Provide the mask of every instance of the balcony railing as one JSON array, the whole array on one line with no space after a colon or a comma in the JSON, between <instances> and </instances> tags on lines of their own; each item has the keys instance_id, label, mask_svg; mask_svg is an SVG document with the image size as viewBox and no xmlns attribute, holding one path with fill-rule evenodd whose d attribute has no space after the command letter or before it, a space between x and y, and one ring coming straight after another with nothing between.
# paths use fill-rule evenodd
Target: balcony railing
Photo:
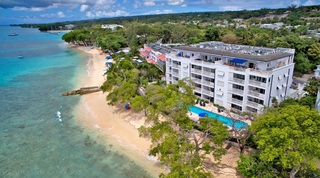
<instances>
[{"instance_id":1,"label":"balcony railing","mask_svg":"<svg viewBox=\"0 0 320 178\"><path fill-rule=\"evenodd\" d=\"M249 90L248 93L250 95L261 98L264 98L265 95L261 93L255 92L257 91Z\"/></svg>"},{"instance_id":2,"label":"balcony railing","mask_svg":"<svg viewBox=\"0 0 320 178\"><path fill-rule=\"evenodd\" d=\"M173 75L178 77L179 76L179 72L172 72L172 76Z\"/></svg>"},{"instance_id":3,"label":"balcony railing","mask_svg":"<svg viewBox=\"0 0 320 178\"><path fill-rule=\"evenodd\" d=\"M203 72L202 70L203 74L208 76L213 77L215 76L215 73L203 70Z\"/></svg>"},{"instance_id":4,"label":"balcony railing","mask_svg":"<svg viewBox=\"0 0 320 178\"><path fill-rule=\"evenodd\" d=\"M233 98L231 98L231 102L242 105L243 101L244 100L240 100Z\"/></svg>"},{"instance_id":5,"label":"balcony railing","mask_svg":"<svg viewBox=\"0 0 320 178\"><path fill-rule=\"evenodd\" d=\"M203 72L201 70L192 68L191 71L191 72L196 73L197 73L201 74Z\"/></svg>"},{"instance_id":6,"label":"balcony railing","mask_svg":"<svg viewBox=\"0 0 320 178\"><path fill-rule=\"evenodd\" d=\"M201 88L197 87L196 88L195 86L194 91L200 92L201 94Z\"/></svg>"},{"instance_id":7,"label":"balcony railing","mask_svg":"<svg viewBox=\"0 0 320 178\"><path fill-rule=\"evenodd\" d=\"M257 86L266 87L266 83L261 82L254 80L249 80L249 84L256 85Z\"/></svg>"},{"instance_id":8,"label":"balcony railing","mask_svg":"<svg viewBox=\"0 0 320 178\"><path fill-rule=\"evenodd\" d=\"M244 84L244 80L243 79L235 78L229 78L229 81L233 81L232 82Z\"/></svg>"},{"instance_id":9,"label":"balcony railing","mask_svg":"<svg viewBox=\"0 0 320 178\"><path fill-rule=\"evenodd\" d=\"M191 77L192 80L198 83L201 83L201 79L195 78L196 77Z\"/></svg>"},{"instance_id":10,"label":"balcony railing","mask_svg":"<svg viewBox=\"0 0 320 178\"><path fill-rule=\"evenodd\" d=\"M213 96L214 94L215 93L209 90L204 89L203 88L202 93L209 95L207 96Z\"/></svg>"},{"instance_id":11,"label":"balcony railing","mask_svg":"<svg viewBox=\"0 0 320 178\"><path fill-rule=\"evenodd\" d=\"M263 108L263 105L260 104L252 101L247 101L247 105L258 109L261 110L259 109Z\"/></svg>"},{"instance_id":12,"label":"balcony railing","mask_svg":"<svg viewBox=\"0 0 320 178\"><path fill-rule=\"evenodd\" d=\"M172 67L176 68L180 68L181 67L177 64L172 64Z\"/></svg>"},{"instance_id":13,"label":"balcony railing","mask_svg":"<svg viewBox=\"0 0 320 178\"><path fill-rule=\"evenodd\" d=\"M207 65L213 66L216 64L212 62L208 62L199 60L191 59L191 62L194 63L198 64Z\"/></svg>"},{"instance_id":14,"label":"balcony railing","mask_svg":"<svg viewBox=\"0 0 320 178\"><path fill-rule=\"evenodd\" d=\"M209 81L203 80L202 79L202 84L204 84L210 86L214 86L214 83Z\"/></svg>"},{"instance_id":15,"label":"balcony railing","mask_svg":"<svg viewBox=\"0 0 320 178\"><path fill-rule=\"evenodd\" d=\"M239 89L233 88L229 89L229 91L230 91L237 94L243 95L244 91Z\"/></svg>"}]
</instances>

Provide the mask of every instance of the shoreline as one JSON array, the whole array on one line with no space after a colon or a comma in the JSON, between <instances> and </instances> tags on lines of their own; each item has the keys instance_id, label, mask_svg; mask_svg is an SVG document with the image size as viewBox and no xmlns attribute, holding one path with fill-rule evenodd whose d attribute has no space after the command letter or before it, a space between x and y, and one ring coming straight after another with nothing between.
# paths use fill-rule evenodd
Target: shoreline
<instances>
[{"instance_id":1,"label":"shoreline","mask_svg":"<svg viewBox=\"0 0 320 178\"><path fill-rule=\"evenodd\" d=\"M81 95L80 101L74 112L78 119L77 118L77 123L96 135L98 140L107 147L111 147L128 158L143 169L153 177L157 177L161 173L166 172L157 159L148 155L150 149L151 141L145 138L140 137L137 129L144 123L144 118L142 113L136 113L131 110L129 111L125 110L124 107L110 106L107 104L106 97L107 94L102 92L97 92L95 93ZM87 65L87 76L79 79L77 83L78 87L101 86L104 81L104 77L101 72L105 69L105 54L101 55L99 50L95 48L89 49L83 46L70 45L68 46L80 52L88 54L89 58Z\"/></svg>"}]
</instances>

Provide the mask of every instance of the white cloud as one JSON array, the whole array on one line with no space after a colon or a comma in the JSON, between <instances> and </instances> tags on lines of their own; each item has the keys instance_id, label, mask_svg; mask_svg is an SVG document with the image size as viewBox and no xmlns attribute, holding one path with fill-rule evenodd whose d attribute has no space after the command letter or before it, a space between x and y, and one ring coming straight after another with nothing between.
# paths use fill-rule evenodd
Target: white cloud
<instances>
[{"instance_id":1,"label":"white cloud","mask_svg":"<svg viewBox=\"0 0 320 178\"><path fill-rule=\"evenodd\" d=\"M136 0L134 4L134 8L138 8L141 7L142 3L140 1Z\"/></svg>"},{"instance_id":2,"label":"white cloud","mask_svg":"<svg viewBox=\"0 0 320 178\"><path fill-rule=\"evenodd\" d=\"M62 18L66 17L64 13L61 11L60 11L56 13L46 14L42 14L41 13L40 18Z\"/></svg>"},{"instance_id":3,"label":"white cloud","mask_svg":"<svg viewBox=\"0 0 320 178\"><path fill-rule=\"evenodd\" d=\"M187 7L187 4L182 4L181 7Z\"/></svg>"},{"instance_id":4,"label":"white cloud","mask_svg":"<svg viewBox=\"0 0 320 178\"><path fill-rule=\"evenodd\" d=\"M224 11L237 11L243 9L241 7L237 6L221 6L220 9Z\"/></svg>"},{"instance_id":5,"label":"white cloud","mask_svg":"<svg viewBox=\"0 0 320 178\"><path fill-rule=\"evenodd\" d=\"M90 11L86 12L86 16L89 18L94 18L109 17L125 16L128 16L129 14L130 13L121 10L118 10L114 11Z\"/></svg>"},{"instance_id":6,"label":"white cloud","mask_svg":"<svg viewBox=\"0 0 320 178\"><path fill-rule=\"evenodd\" d=\"M61 11L60 10L57 14L57 17L60 18L64 18L65 16L63 12Z\"/></svg>"},{"instance_id":7,"label":"white cloud","mask_svg":"<svg viewBox=\"0 0 320 178\"><path fill-rule=\"evenodd\" d=\"M292 1L291 5L294 5L299 6L301 2L299 1L301 0L296 0Z\"/></svg>"},{"instance_id":8,"label":"white cloud","mask_svg":"<svg viewBox=\"0 0 320 178\"><path fill-rule=\"evenodd\" d=\"M180 5L184 3L184 0L168 0L168 4L171 5Z\"/></svg>"},{"instance_id":9,"label":"white cloud","mask_svg":"<svg viewBox=\"0 0 320 178\"><path fill-rule=\"evenodd\" d=\"M145 15L156 14L166 14L173 13L173 11L171 10L154 10L156 11L152 11L145 13Z\"/></svg>"},{"instance_id":10,"label":"white cloud","mask_svg":"<svg viewBox=\"0 0 320 178\"><path fill-rule=\"evenodd\" d=\"M307 1L302 5L307 6L317 5L317 3L313 0L309 0Z\"/></svg>"},{"instance_id":11,"label":"white cloud","mask_svg":"<svg viewBox=\"0 0 320 178\"><path fill-rule=\"evenodd\" d=\"M145 6L155 6L156 5L154 1L152 0L145 0L144 5Z\"/></svg>"},{"instance_id":12,"label":"white cloud","mask_svg":"<svg viewBox=\"0 0 320 178\"><path fill-rule=\"evenodd\" d=\"M88 5L84 4L82 6L81 4L80 11L81 12L87 11L86 10L90 7Z\"/></svg>"},{"instance_id":13,"label":"white cloud","mask_svg":"<svg viewBox=\"0 0 320 178\"><path fill-rule=\"evenodd\" d=\"M25 11L38 12L43 11L46 9L38 7L33 7L29 8L16 6L17 7L12 8L12 10L21 11Z\"/></svg>"}]
</instances>

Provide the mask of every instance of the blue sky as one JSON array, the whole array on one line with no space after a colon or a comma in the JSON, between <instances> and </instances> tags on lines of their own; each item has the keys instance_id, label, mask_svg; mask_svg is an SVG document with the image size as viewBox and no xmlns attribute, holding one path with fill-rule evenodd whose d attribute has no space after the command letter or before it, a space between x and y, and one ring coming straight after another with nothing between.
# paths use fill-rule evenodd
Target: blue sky
<instances>
[{"instance_id":1,"label":"blue sky","mask_svg":"<svg viewBox=\"0 0 320 178\"><path fill-rule=\"evenodd\" d=\"M12 24L35 23L45 23L90 19L123 16L128 16L171 13L192 12L215 11L228 11L245 10L243 9L251 10L265 8L278 8L287 7L291 5L303 6L314 5L320 5L320 0L0 0L0 25Z\"/></svg>"}]
</instances>

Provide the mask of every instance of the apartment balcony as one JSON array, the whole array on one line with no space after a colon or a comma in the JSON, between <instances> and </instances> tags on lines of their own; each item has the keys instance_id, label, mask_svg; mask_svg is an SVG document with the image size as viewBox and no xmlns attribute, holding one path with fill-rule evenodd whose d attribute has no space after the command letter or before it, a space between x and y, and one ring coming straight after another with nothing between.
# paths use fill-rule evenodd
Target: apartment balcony
<instances>
[{"instance_id":1,"label":"apartment balcony","mask_svg":"<svg viewBox=\"0 0 320 178\"><path fill-rule=\"evenodd\" d=\"M229 99L229 103L230 102L241 105L242 107L243 101L244 100L239 100L234 98L230 98L232 99Z\"/></svg>"},{"instance_id":2,"label":"apartment balcony","mask_svg":"<svg viewBox=\"0 0 320 178\"><path fill-rule=\"evenodd\" d=\"M191 78L194 82L201 83L201 79L195 78L196 77L191 77Z\"/></svg>"},{"instance_id":3,"label":"apartment balcony","mask_svg":"<svg viewBox=\"0 0 320 178\"><path fill-rule=\"evenodd\" d=\"M266 83L261 82L254 80L249 80L249 84L262 87L266 87Z\"/></svg>"},{"instance_id":4,"label":"apartment balcony","mask_svg":"<svg viewBox=\"0 0 320 178\"><path fill-rule=\"evenodd\" d=\"M202 72L202 70L192 68L191 71L191 72L201 74Z\"/></svg>"},{"instance_id":5,"label":"apartment balcony","mask_svg":"<svg viewBox=\"0 0 320 178\"><path fill-rule=\"evenodd\" d=\"M203 70L202 73L207 76L211 76L209 77L214 78L215 74L215 73L208 71Z\"/></svg>"},{"instance_id":6,"label":"apartment balcony","mask_svg":"<svg viewBox=\"0 0 320 178\"><path fill-rule=\"evenodd\" d=\"M230 81L237 83L244 84L245 80L237 78L229 78L229 82Z\"/></svg>"},{"instance_id":7,"label":"apartment balcony","mask_svg":"<svg viewBox=\"0 0 320 178\"><path fill-rule=\"evenodd\" d=\"M172 64L172 67L175 68L180 68L180 65L176 64Z\"/></svg>"},{"instance_id":8,"label":"apartment balcony","mask_svg":"<svg viewBox=\"0 0 320 178\"><path fill-rule=\"evenodd\" d=\"M237 89L233 88L229 89L229 91L231 91L233 93L243 95L244 91L244 90Z\"/></svg>"},{"instance_id":9,"label":"apartment balcony","mask_svg":"<svg viewBox=\"0 0 320 178\"><path fill-rule=\"evenodd\" d=\"M178 77L179 77L179 72L173 71L172 70L172 75Z\"/></svg>"},{"instance_id":10,"label":"apartment balcony","mask_svg":"<svg viewBox=\"0 0 320 178\"><path fill-rule=\"evenodd\" d=\"M197 87L195 87L194 90L195 91L199 92L200 94L201 92L201 88Z\"/></svg>"},{"instance_id":11,"label":"apartment balcony","mask_svg":"<svg viewBox=\"0 0 320 178\"><path fill-rule=\"evenodd\" d=\"M203 93L209 96L213 96L214 94L215 93L209 90L203 89L202 92Z\"/></svg>"},{"instance_id":12,"label":"apartment balcony","mask_svg":"<svg viewBox=\"0 0 320 178\"><path fill-rule=\"evenodd\" d=\"M253 90L249 90L248 93L249 95L261 98L262 99L264 99L265 95L266 94L262 94L257 92Z\"/></svg>"},{"instance_id":13,"label":"apartment balcony","mask_svg":"<svg viewBox=\"0 0 320 178\"><path fill-rule=\"evenodd\" d=\"M257 109L259 110L263 108L264 106L255 102L251 101L247 101L247 105Z\"/></svg>"},{"instance_id":14,"label":"apartment balcony","mask_svg":"<svg viewBox=\"0 0 320 178\"><path fill-rule=\"evenodd\" d=\"M208 65L211 66L215 66L215 63L211 62L208 62L200 60L191 59L191 63L200 64L208 66Z\"/></svg>"},{"instance_id":15,"label":"apartment balcony","mask_svg":"<svg viewBox=\"0 0 320 178\"><path fill-rule=\"evenodd\" d=\"M210 86L214 86L214 82L203 80L202 79L202 84Z\"/></svg>"}]
</instances>

